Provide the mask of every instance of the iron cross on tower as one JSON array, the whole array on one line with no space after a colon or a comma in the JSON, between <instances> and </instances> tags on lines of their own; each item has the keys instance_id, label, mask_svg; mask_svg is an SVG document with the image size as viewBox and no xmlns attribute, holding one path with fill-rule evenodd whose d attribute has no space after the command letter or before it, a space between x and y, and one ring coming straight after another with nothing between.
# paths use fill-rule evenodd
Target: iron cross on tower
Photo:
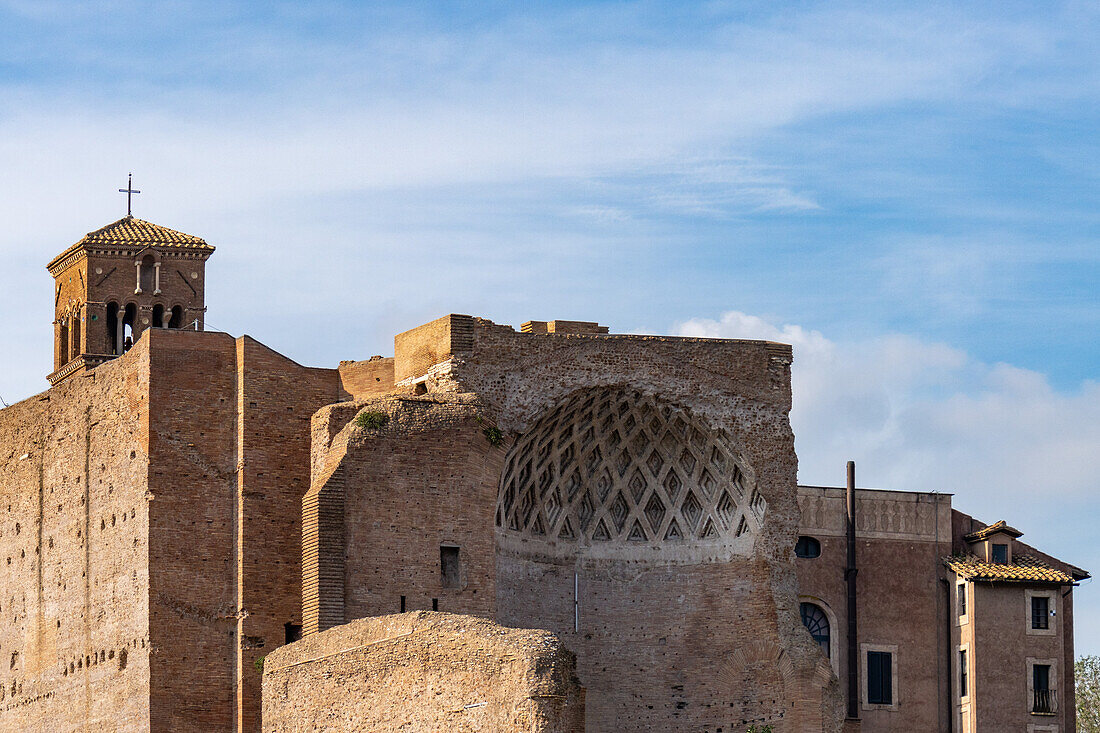
<instances>
[{"instance_id":1,"label":"iron cross on tower","mask_svg":"<svg viewBox=\"0 0 1100 733\"><path fill-rule=\"evenodd\" d=\"M132 194L141 194L141 190L134 190L132 187L132 173L128 173L128 185L126 189L119 189L119 193L127 193L127 217L132 217Z\"/></svg>"}]
</instances>

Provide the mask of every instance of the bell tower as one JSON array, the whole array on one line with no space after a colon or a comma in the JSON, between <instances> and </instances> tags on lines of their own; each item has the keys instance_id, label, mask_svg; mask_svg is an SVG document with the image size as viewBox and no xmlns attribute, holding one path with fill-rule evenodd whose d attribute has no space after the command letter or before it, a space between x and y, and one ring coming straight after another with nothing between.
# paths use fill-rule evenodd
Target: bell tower
<instances>
[{"instance_id":1,"label":"bell tower","mask_svg":"<svg viewBox=\"0 0 1100 733\"><path fill-rule=\"evenodd\" d=\"M89 233L52 260L46 267L55 280L54 371L48 376L51 386L126 352L149 327L203 330L205 263L215 249L202 239L129 216Z\"/></svg>"}]
</instances>

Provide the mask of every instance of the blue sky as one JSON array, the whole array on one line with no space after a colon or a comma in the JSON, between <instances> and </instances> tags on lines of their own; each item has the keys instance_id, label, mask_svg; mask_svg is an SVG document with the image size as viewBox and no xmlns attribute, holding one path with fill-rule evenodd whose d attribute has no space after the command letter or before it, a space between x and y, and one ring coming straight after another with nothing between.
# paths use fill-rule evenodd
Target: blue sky
<instances>
[{"instance_id":1,"label":"blue sky","mask_svg":"<svg viewBox=\"0 0 1100 733\"><path fill-rule=\"evenodd\" d=\"M847 458L857 459L864 485L955 492L955 506L988 521L1006 518L1038 546L1100 572L1094 527L1100 515L1100 341L1100 180L1100 8L1093 3L852 4L709 3L74 3L0 0L0 314L0 336L7 347L0 394L9 403L43 389L51 363L51 289L43 264L68 244L126 211L117 189L135 171L136 215L204 237L218 248L209 268L209 325L237 334L248 333L307 365L392 352L392 334L447 312L473 313L506 323L555 318L597 320L619 331L781 338L796 346L794 423L803 482L838 484ZM1078 590L1078 651L1100 654L1100 594L1087 585Z\"/></svg>"}]
</instances>

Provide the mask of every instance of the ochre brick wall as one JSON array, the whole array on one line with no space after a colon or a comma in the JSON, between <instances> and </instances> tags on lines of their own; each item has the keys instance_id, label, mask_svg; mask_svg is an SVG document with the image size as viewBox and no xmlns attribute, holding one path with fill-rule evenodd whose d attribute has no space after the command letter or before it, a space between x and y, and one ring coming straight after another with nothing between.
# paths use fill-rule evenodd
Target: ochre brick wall
<instances>
[{"instance_id":1,"label":"ochre brick wall","mask_svg":"<svg viewBox=\"0 0 1100 733\"><path fill-rule=\"evenodd\" d=\"M394 359L375 356L368 360L358 361L341 361L338 368L342 388L349 399L356 400L363 400L372 397L384 395L392 390L394 385Z\"/></svg>"},{"instance_id":2,"label":"ochre brick wall","mask_svg":"<svg viewBox=\"0 0 1100 733\"><path fill-rule=\"evenodd\" d=\"M74 731L95 730L146 731L149 725L148 528L147 473L148 351L143 343L124 357L0 412L0 731Z\"/></svg>"},{"instance_id":3,"label":"ochre brick wall","mask_svg":"<svg viewBox=\"0 0 1100 733\"><path fill-rule=\"evenodd\" d=\"M453 354L466 352L472 345L472 340L474 319L469 316L452 314L440 318L395 336L395 370L394 377L397 382L423 375L429 367L446 359Z\"/></svg>"},{"instance_id":4,"label":"ochre brick wall","mask_svg":"<svg viewBox=\"0 0 1100 733\"><path fill-rule=\"evenodd\" d=\"M479 618L440 613L418 612L355 621L282 648L267 657L264 666L264 732L283 733L334 730L416 733L583 733L584 693L574 674L574 657L548 632L503 628Z\"/></svg>"},{"instance_id":5,"label":"ochre brick wall","mask_svg":"<svg viewBox=\"0 0 1100 733\"><path fill-rule=\"evenodd\" d=\"M309 416L322 405L337 399L340 384L335 370L303 368L246 336L235 340L223 334L157 330L148 333L152 343L151 415L153 508L151 566L152 628L158 654L152 669L154 730L259 730L260 676L255 660L284 643L287 623L301 625L300 504L309 482Z\"/></svg>"}]
</instances>

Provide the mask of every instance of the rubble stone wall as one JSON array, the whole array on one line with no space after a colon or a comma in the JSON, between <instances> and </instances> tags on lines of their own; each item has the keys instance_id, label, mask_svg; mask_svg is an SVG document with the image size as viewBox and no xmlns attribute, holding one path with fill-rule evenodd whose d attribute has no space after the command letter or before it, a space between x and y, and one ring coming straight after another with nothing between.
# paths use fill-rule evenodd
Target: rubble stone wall
<instances>
[{"instance_id":1,"label":"rubble stone wall","mask_svg":"<svg viewBox=\"0 0 1100 733\"><path fill-rule=\"evenodd\" d=\"M312 636L271 653L264 662L264 731L271 733L359 730L408 733L448 731L455 733L583 733L584 692L574 675L574 659L549 632L503 628L481 618L420 611L360 620Z\"/></svg>"}]
</instances>

